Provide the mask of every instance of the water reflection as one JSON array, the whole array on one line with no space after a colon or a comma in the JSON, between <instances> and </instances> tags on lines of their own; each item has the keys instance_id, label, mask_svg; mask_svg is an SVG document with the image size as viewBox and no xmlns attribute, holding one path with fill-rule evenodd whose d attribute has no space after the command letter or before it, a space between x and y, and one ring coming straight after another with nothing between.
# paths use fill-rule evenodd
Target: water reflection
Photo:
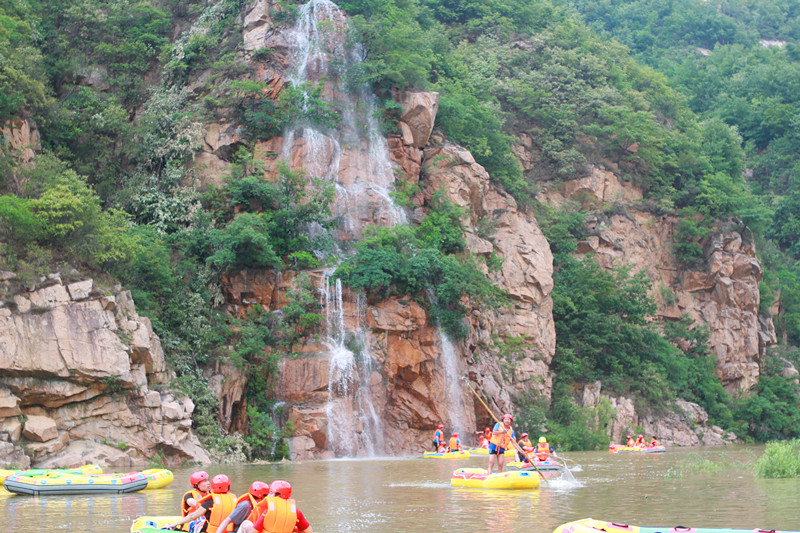
<instances>
[{"instance_id":1,"label":"water reflection","mask_svg":"<svg viewBox=\"0 0 800 533\"><path fill-rule=\"evenodd\" d=\"M382 531L387 532L438 530L445 527L453 531L527 531L531 533L549 533L560 523L591 516L597 518L648 526L690 525L723 528L747 528L764 527L800 531L800 519L795 510L800 495L800 480L755 480L749 466L762 449L743 447L722 449L674 450L655 456L611 455L606 452L569 453L581 466L571 468L576 482L557 476L534 491L497 491L450 487L450 477L455 468L467 466L485 466L485 458L458 461L409 458L376 458L256 465L210 465L203 468L213 476L223 472L233 479L233 491L241 495L254 480L284 479L292 483L299 506L318 533ZM0 514L6 531L49 529L119 533L127 531L133 518L143 515L176 515L181 497L189 486L189 476L195 468L175 469L175 482L163 489L126 495L29 497L0 492ZM724 457L728 464L723 470L709 471L694 466L693 456L698 454L707 461L718 461Z\"/></svg>"}]
</instances>

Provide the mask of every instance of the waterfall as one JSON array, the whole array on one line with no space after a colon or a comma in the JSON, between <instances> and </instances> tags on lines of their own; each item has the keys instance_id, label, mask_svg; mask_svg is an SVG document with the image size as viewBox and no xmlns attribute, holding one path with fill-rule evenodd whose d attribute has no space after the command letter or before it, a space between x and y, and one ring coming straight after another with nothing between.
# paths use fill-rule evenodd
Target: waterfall
<instances>
[{"instance_id":1,"label":"waterfall","mask_svg":"<svg viewBox=\"0 0 800 533\"><path fill-rule=\"evenodd\" d=\"M347 253L349 242L360 237L367 225L389 226L407 223L405 212L393 204L390 194L394 180L394 173L386 140L380 130L378 119L378 103L369 86L347 87L341 76L364 60L364 47L346 46L348 26L345 14L331 0L312 0L298 8L296 24L285 38L290 45L294 69L289 74L289 80L297 88L309 83L322 85L324 98L334 106L341 117L341 125L332 128L301 121L285 131L282 158L296 168L301 167L310 175L328 180L336 186L332 210L339 224L336 237L340 253ZM352 302L343 301L341 281L329 279L335 267L323 273L321 302L325 309L326 329L322 344L326 347L329 364L329 398L325 408L327 419L327 448L339 456L374 455L384 453L382 419L371 397L369 383L374 374L370 334L364 327L365 302L363 296L355 295Z\"/></svg>"},{"instance_id":2,"label":"waterfall","mask_svg":"<svg viewBox=\"0 0 800 533\"><path fill-rule=\"evenodd\" d=\"M459 355L452 341L440 325L439 332L441 347L441 363L444 374L447 397L446 406L448 420L446 422L450 432L457 431L459 434L463 444L472 440L474 428L474 419L468 416L467 397L465 391L465 386L461 380L462 372Z\"/></svg>"}]
</instances>

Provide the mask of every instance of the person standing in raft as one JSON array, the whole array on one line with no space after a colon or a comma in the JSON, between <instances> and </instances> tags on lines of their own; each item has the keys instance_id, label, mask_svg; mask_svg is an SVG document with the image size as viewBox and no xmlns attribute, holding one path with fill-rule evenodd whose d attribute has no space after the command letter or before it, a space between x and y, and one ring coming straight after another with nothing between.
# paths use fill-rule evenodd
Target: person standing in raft
<instances>
[{"instance_id":1,"label":"person standing in raft","mask_svg":"<svg viewBox=\"0 0 800 533\"><path fill-rule=\"evenodd\" d=\"M505 463L505 452L512 444L516 439L514 431L512 427L513 417L511 414L503 414L502 423L496 423L493 429L489 447L489 454L488 473L492 475L495 462L498 464L498 473L502 473Z\"/></svg>"},{"instance_id":2,"label":"person standing in raft","mask_svg":"<svg viewBox=\"0 0 800 533\"><path fill-rule=\"evenodd\" d=\"M439 424L434 434L433 442L434 448L434 452L441 452L440 447L445 444L443 433L443 425Z\"/></svg>"},{"instance_id":3,"label":"person standing in raft","mask_svg":"<svg viewBox=\"0 0 800 533\"><path fill-rule=\"evenodd\" d=\"M262 513L254 525L246 522L241 526L241 533L290 533L294 531L301 533L313 533L312 527L301 511L297 508L295 500L290 498L292 490L291 484L282 480L276 480L270 486L270 495L257 504L257 510Z\"/></svg>"},{"instance_id":4,"label":"person standing in raft","mask_svg":"<svg viewBox=\"0 0 800 533\"><path fill-rule=\"evenodd\" d=\"M449 450L447 450L451 452L462 451L461 441L458 437L458 433L455 431L449 441Z\"/></svg>"},{"instance_id":5,"label":"person standing in raft","mask_svg":"<svg viewBox=\"0 0 800 533\"><path fill-rule=\"evenodd\" d=\"M234 509L219 525L217 529L218 532L223 532L227 530L229 524L232 524L232 528L233 533L238 533L244 524L252 525L259 518L260 514L257 506L259 502L269 495L271 489L269 484L261 481L255 481L251 485L248 493L239 498Z\"/></svg>"},{"instance_id":6,"label":"person standing in raft","mask_svg":"<svg viewBox=\"0 0 800 533\"><path fill-rule=\"evenodd\" d=\"M195 523L191 529L192 533L217 533L217 529L220 524L235 508L236 496L228 491L230 487L230 479L225 475L221 474L213 477L210 484L211 492L197 502L197 509L182 518L176 522L163 527L162 529L174 529L178 526L195 521Z\"/></svg>"}]
</instances>

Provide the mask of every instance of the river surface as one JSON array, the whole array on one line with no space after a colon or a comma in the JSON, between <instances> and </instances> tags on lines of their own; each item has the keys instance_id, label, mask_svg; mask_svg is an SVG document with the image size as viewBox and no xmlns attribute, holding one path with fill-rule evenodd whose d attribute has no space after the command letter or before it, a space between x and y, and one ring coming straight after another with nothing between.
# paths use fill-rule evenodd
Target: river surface
<instances>
[{"instance_id":1,"label":"river surface","mask_svg":"<svg viewBox=\"0 0 800 533\"><path fill-rule=\"evenodd\" d=\"M347 459L259 465L211 465L204 468L213 476L223 472L233 479L232 491L242 494L253 480L285 479L294 485L293 495L316 533L430 531L471 531L549 533L563 522L589 517L644 526L694 526L749 529L758 527L800 531L800 479L778 480L754 479L751 466L762 453L764 447L731 447L684 449L673 448L662 454L609 454L605 452L576 452L563 454L574 462L570 471L531 491L452 489L449 480L453 470L461 466L486 467L486 457L457 460L411 458ZM119 496L22 496L0 491L0 516L2 531L17 532L62 530L125 533L132 520L141 515L175 515L193 468L176 468L174 482L166 488Z\"/></svg>"}]
</instances>

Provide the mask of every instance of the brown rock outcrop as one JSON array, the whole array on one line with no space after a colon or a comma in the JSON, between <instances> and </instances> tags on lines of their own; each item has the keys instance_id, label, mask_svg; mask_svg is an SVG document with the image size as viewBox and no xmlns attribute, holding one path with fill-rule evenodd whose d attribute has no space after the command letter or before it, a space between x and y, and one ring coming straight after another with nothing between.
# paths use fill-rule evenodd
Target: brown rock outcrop
<instances>
[{"instance_id":1,"label":"brown rock outcrop","mask_svg":"<svg viewBox=\"0 0 800 533\"><path fill-rule=\"evenodd\" d=\"M199 460L207 461L208 457L191 431L191 413L195 406L188 399L177 401L167 392L149 389L166 379L164 357L160 342L147 319L137 315L129 292L118 288L113 296L104 295L93 287L92 279L63 286L58 275L51 277L47 285L14 295L15 306L0 308L0 430L13 442L20 438L19 430L10 420L19 415L27 417L20 435L28 441L25 448L33 461L56 460L72 442L84 440L110 443L125 449L127 463L144 460L161 451L169 461ZM0 464L17 460L0 456ZM181 408L169 410L173 403Z\"/></svg>"},{"instance_id":2,"label":"brown rock outcrop","mask_svg":"<svg viewBox=\"0 0 800 533\"><path fill-rule=\"evenodd\" d=\"M542 192L538 199L553 205L562 205L572 194L602 205L618 202L613 213L607 217L598 216L588 221L589 237L579 245L579 253L592 253L603 267L610 268L625 265L644 270L653 283L651 295L659 305L658 314L663 319L677 319L685 313L699 325L707 326L711 332L709 344L717 360L717 373L728 392L751 389L758 380L758 361L765 347L776 342L771 319L759 316L759 284L763 271L755 254L752 236L747 232L729 231L716 234L709 240L705 250L705 262L699 270L686 270L678 265L673 252L674 218L667 216L656 216L636 209L628 202L641 196L629 185L622 185L612 172L594 170L591 176Z\"/></svg>"}]
</instances>

